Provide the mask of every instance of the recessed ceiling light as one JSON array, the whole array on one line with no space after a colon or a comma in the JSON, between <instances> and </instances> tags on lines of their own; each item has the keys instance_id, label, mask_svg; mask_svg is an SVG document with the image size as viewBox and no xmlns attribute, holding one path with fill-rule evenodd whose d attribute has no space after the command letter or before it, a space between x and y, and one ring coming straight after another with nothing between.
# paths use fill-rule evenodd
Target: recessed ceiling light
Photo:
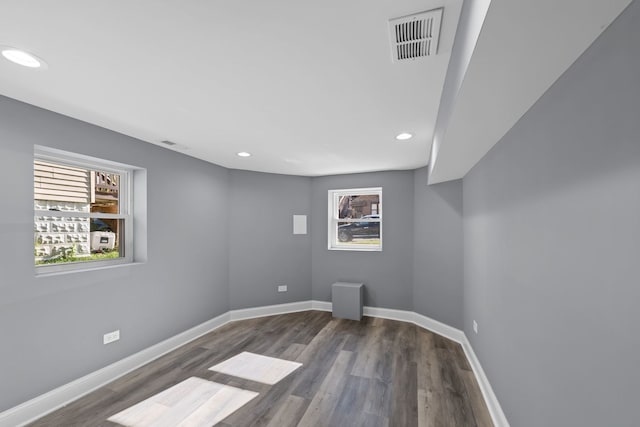
<instances>
[{"instance_id":1,"label":"recessed ceiling light","mask_svg":"<svg viewBox=\"0 0 640 427\"><path fill-rule=\"evenodd\" d=\"M237 155L241 157L250 157L251 155L250 153L246 152L238 152Z\"/></svg>"},{"instance_id":2,"label":"recessed ceiling light","mask_svg":"<svg viewBox=\"0 0 640 427\"><path fill-rule=\"evenodd\" d=\"M1 52L4 57L8 60L17 64L30 68L46 68L46 63L41 59L34 55L16 48L8 47L1 47Z\"/></svg>"},{"instance_id":3,"label":"recessed ceiling light","mask_svg":"<svg viewBox=\"0 0 640 427\"><path fill-rule=\"evenodd\" d=\"M409 133L401 133L396 136L397 141L398 140L407 140L411 138L412 138L413 135Z\"/></svg>"}]
</instances>

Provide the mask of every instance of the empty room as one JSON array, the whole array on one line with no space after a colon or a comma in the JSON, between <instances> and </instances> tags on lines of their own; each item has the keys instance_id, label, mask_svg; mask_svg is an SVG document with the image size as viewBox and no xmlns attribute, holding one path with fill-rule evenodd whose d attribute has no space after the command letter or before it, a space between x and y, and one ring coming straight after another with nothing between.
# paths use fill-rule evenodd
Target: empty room
<instances>
[{"instance_id":1,"label":"empty room","mask_svg":"<svg viewBox=\"0 0 640 427\"><path fill-rule=\"evenodd\" d=\"M1 0L0 17L0 427L355 426L633 427L639 425L640 277L640 3L633 0L431 0L298 2L294 1L31 1Z\"/></svg>"}]
</instances>

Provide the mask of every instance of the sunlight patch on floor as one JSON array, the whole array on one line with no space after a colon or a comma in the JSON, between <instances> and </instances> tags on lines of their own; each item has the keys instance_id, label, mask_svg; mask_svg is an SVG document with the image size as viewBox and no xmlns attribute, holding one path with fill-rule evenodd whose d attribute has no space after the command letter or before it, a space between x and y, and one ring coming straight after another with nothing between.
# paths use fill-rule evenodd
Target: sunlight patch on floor
<instances>
[{"instance_id":1,"label":"sunlight patch on floor","mask_svg":"<svg viewBox=\"0 0 640 427\"><path fill-rule=\"evenodd\" d=\"M229 359L210 368L209 370L223 373L229 375L266 384L273 385L281 380L300 367L301 363L260 355L248 352L243 352Z\"/></svg>"},{"instance_id":2,"label":"sunlight patch on floor","mask_svg":"<svg viewBox=\"0 0 640 427\"><path fill-rule=\"evenodd\" d=\"M135 405L110 417L109 421L128 427L209 427L218 423L257 396L258 393L237 388L194 377L192 377Z\"/></svg>"}]
</instances>

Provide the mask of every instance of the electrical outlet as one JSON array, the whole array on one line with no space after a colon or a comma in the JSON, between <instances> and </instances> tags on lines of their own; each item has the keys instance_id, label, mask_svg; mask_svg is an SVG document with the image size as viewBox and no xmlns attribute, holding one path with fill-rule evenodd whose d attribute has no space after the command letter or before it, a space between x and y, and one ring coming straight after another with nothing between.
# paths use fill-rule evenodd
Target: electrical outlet
<instances>
[{"instance_id":1,"label":"electrical outlet","mask_svg":"<svg viewBox=\"0 0 640 427\"><path fill-rule=\"evenodd\" d=\"M473 321L473 329L476 334L478 333L478 324L474 319Z\"/></svg>"},{"instance_id":2,"label":"electrical outlet","mask_svg":"<svg viewBox=\"0 0 640 427\"><path fill-rule=\"evenodd\" d=\"M281 293L282 292L287 292L287 285L278 285L277 290L277 292Z\"/></svg>"},{"instance_id":3,"label":"electrical outlet","mask_svg":"<svg viewBox=\"0 0 640 427\"><path fill-rule=\"evenodd\" d=\"M117 330L112 332L104 334L103 339L103 344L108 344L112 342L117 341L120 339L120 332L121 331Z\"/></svg>"}]
</instances>

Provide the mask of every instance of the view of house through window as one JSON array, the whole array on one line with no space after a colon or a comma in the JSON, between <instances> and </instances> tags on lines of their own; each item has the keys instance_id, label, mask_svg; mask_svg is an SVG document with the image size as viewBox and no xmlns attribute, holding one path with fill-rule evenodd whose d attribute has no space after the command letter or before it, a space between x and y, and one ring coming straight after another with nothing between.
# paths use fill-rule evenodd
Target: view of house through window
<instances>
[{"instance_id":1,"label":"view of house through window","mask_svg":"<svg viewBox=\"0 0 640 427\"><path fill-rule=\"evenodd\" d=\"M125 223L128 219L126 198L128 175L126 171L118 172L100 168L92 165L83 166L36 158L34 162L34 221L35 265L63 264L122 259L125 255Z\"/></svg>"},{"instance_id":2,"label":"view of house through window","mask_svg":"<svg viewBox=\"0 0 640 427\"><path fill-rule=\"evenodd\" d=\"M381 206L382 188L366 188L362 189L329 190L329 249L376 250L382 250L382 211Z\"/></svg>"}]
</instances>

